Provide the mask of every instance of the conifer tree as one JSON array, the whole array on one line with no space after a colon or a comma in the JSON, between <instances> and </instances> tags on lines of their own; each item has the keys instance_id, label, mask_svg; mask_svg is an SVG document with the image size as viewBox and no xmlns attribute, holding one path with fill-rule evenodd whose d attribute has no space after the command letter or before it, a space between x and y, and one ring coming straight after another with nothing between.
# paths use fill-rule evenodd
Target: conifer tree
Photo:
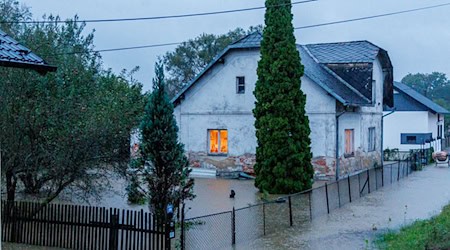
<instances>
[{"instance_id":1,"label":"conifer tree","mask_svg":"<svg viewBox=\"0 0 450 250\"><path fill-rule=\"evenodd\" d=\"M258 64L257 74L258 78L255 89L256 105L253 112L256 119L255 123L257 140L256 160L255 169L256 175L255 186L261 190L271 193L295 193L311 188L312 184L313 170L311 163L310 135L309 120L305 113L306 97L300 89L303 72L299 53L296 47L292 23L291 4L290 0L266 0L265 24L261 46L261 58Z\"/></svg>"},{"instance_id":2,"label":"conifer tree","mask_svg":"<svg viewBox=\"0 0 450 250\"><path fill-rule=\"evenodd\" d=\"M165 212L168 204L172 204L176 208L180 203L186 199L192 199L194 196L192 192L193 184L193 180L188 178L189 172L188 165L188 161L184 153L183 145L178 142L177 134L178 128L173 114L174 108L167 95L165 88L163 68L163 64L157 63L155 67L156 76L153 80L153 90L148 99L145 109L145 113L141 126L142 138L140 151L142 165L145 165L144 180L148 187L148 191L150 210L156 214L160 222L166 222Z\"/></svg>"}]
</instances>

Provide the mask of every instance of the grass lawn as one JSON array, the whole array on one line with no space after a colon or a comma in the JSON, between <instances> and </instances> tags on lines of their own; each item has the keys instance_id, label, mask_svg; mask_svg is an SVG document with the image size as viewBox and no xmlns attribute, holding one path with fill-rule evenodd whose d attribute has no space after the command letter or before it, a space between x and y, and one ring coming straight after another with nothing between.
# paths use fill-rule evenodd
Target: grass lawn
<instances>
[{"instance_id":1,"label":"grass lawn","mask_svg":"<svg viewBox=\"0 0 450 250\"><path fill-rule=\"evenodd\" d=\"M440 214L428 220L417 221L410 225L402 228L397 232L390 232L383 235L378 239L376 243L380 249L406 249L410 250L415 249L450 249L450 205L446 205Z\"/></svg>"}]
</instances>

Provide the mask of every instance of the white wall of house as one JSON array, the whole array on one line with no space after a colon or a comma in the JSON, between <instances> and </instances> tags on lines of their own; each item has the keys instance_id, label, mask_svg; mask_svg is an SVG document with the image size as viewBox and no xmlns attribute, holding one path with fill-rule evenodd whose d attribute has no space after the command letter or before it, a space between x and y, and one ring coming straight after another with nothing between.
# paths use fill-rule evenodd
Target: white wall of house
<instances>
[{"instance_id":1,"label":"white wall of house","mask_svg":"<svg viewBox=\"0 0 450 250\"><path fill-rule=\"evenodd\" d=\"M383 122L384 130L384 136L383 145L384 149L392 149L397 148L401 151L407 151L411 149L419 149L421 145L405 144L401 144L401 133L433 133L433 137L436 137L437 133L437 129L432 127L433 123L437 127L436 123L437 121L437 117L430 116L428 111L397 111L385 117ZM390 112L385 112L386 114Z\"/></svg>"},{"instance_id":2,"label":"white wall of house","mask_svg":"<svg viewBox=\"0 0 450 250\"><path fill-rule=\"evenodd\" d=\"M248 153L254 154L256 150L256 138L252 111L254 107L255 99L253 93L257 77L256 73L257 63L260 57L259 51L242 51L229 53L225 58L225 64L218 63L197 82L190 91L186 92L184 100L175 108L175 114L179 128L179 137L187 152L199 152L208 150L208 138L207 133L208 129L228 129L229 155L236 156ZM306 77L302 77L302 90L307 94L306 111L310 121L313 155L319 155L334 156L335 134L335 99L327 94L323 89ZM245 94L236 94L236 76L245 76Z\"/></svg>"},{"instance_id":3,"label":"white wall of house","mask_svg":"<svg viewBox=\"0 0 450 250\"><path fill-rule=\"evenodd\" d=\"M216 159L223 159L227 157L235 157L247 154L256 154L256 138L252 111L254 107L255 99L253 93L257 79L256 69L260 54L258 50L241 51L229 52L224 58L224 63L218 63L205 73L191 89L185 93L185 98L175 108L175 114L179 128L179 138L184 145L186 152L208 154L208 129L228 129L228 156L207 156ZM327 167L334 168L336 140L336 100L305 75L302 79L302 90L306 95L306 111L310 122L311 134L311 146L313 157L320 157ZM340 131L339 136L340 156L344 155L345 145L344 129L349 128L355 129L355 149L360 151L360 156L379 155L381 151L381 123L384 74L377 59L374 64L373 78L375 82L375 105L368 107L358 108L353 112L347 112L340 117ZM376 152L367 152L368 145L368 127L376 127ZM236 80L238 76L245 76L245 94L236 94ZM353 165L361 167L361 158L352 157ZM318 163L317 166L323 166L324 163Z\"/></svg>"}]
</instances>

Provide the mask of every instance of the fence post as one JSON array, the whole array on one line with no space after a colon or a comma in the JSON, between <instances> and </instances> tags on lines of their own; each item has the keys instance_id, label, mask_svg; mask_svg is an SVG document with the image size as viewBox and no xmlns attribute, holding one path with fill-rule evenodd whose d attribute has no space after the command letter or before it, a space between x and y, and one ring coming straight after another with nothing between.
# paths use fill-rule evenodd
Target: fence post
<instances>
[{"instance_id":1,"label":"fence post","mask_svg":"<svg viewBox=\"0 0 450 250\"><path fill-rule=\"evenodd\" d=\"M236 240L235 236L236 238L235 222L235 208L233 205L232 214L232 245L235 245L236 241Z\"/></svg>"},{"instance_id":2,"label":"fence post","mask_svg":"<svg viewBox=\"0 0 450 250\"><path fill-rule=\"evenodd\" d=\"M399 181L400 175L400 161L398 161L398 170L397 173L398 171L397 179L397 183Z\"/></svg>"},{"instance_id":3,"label":"fence post","mask_svg":"<svg viewBox=\"0 0 450 250\"><path fill-rule=\"evenodd\" d=\"M329 215L330 212L329 207L328 192L327 183L325 183L325 188L326 196L327 208L327 212Z\"/></svg>"},{"instance_id":4,"label":"fence post","mask_svg":"<svg viewBox=\"0 0 450 250\"><path fill-rule=\"evenodd\" d=\"M289 219L291 228L293 225L293 220L292 211L291 196L288 196L289 213Z\"/></svg>"},{"instance_id":5,"label":"fence post","mask_svg":"<svg viewBox=\"0 0 450 250\"><path fill-rule=\"evenodd\" d=\"M392 173L393 175L392 171L393 167L392 168L393 164L390 165L390 171L391 169L390 173L391 172L390 179L391 185L392 183Z\"/></svg>"},{"instance_id":6,"label":"fence post","mask_svg":"<svg viewBox=\"0 0 450 250\"><path fill-rule=\"evenodd\" d=\"M185 248L185 215L185 206L184 202L182 202L181 217L181 227L180 240L181 250L184 250Z\"/></svg>"},{"instance_id":7,"label":"fence post","mask_svg":"<svg viewBox=\"0 0 450 250\"><path fill-rule=\"evenodd\" d=\"M410 166L409 157L406 158L407 172L407 177L409 174Z\"/></svg>"},{"instance_id":8,"label":"fence post","mask_svg":"<svg viewBox=\"0 0 450 250\"><path fill-rule=\"evenodd\" d=\"M348 187L349 199L350 204L352 201L351 195L350 176L347 177L348 185Z\"/></svg>"},{"instance_id":9,"label":"fence post","mask_svg":"<svg viewBox=\"0 0 450 250\"><path fill-rule=\"evenodd\" d=\"M263 203L263 234L266 235L265 224L265 203Z\"/></svg>"},{"instance_id":10,"label":"fence post","mask_svg":"<svg viewBox=\"0 0 450 250\"><path fill-rule=\"evenodd\" d=\"M382 187L384 187L384 165L381 166L382 178Z\"/></svg>"},{"instance_id":11,"label":"fence post","mask_svg":"<svg viewBox=\"0 0 450 250\"><path fill-rule=\"evenodd\" d=\"M309 206L310 217L310 221L312 221L312 208L311 199L312 189L309 193L308 191Z\"/></svg>"},{"instance_id":12,"label":"fence post","mask_svg":"<svg viewBox=\"0 0 450 250\"><path fill-rule=\"evenodd\" d=\"M117 250L118 248L118 230L119 218L118 214L113 214L111 208L110 219L110 223L109 242L109 249L113 250Z\"/></svg>"},{"instance_id":13,"label":"fence post","mask_svg":"<svg viewBox=\"0 0 450 250\"><path fill-rule=\"evenodd\" d=\"M367 179L368 189L368 193L370 193L370 169L367 169Z\"/></svg>"},{"instance_id":14,"label":"fence post","mask_svg":"<svg viewBox=\"0 0 450 250\"><path fill-rule=\"evenodd\" d=\"M377 191L378 189L378 176L377 172L378 168L375 167L374 169L375 173L375 182L376 186L375 187Z\"/></svg>"},{"instance_id":15,"label":"fence post","mask_svg":"<svg viewBox=\"0 0 450 250\"><path fill-rule=\"evenodd\" d=\"M358 173L358 183L359 191L358 189L359 193L360 199L361 197L361 188L360 183L361 185L360 180L360 173Z\"/></svg>"},{"instance_id":16,"label":"fence post","mask_svg":"<svg viewBox=\"0 0 450 250\"><path fill-rule=\"evenodd\" d=\"M340 209L341 205L340 198L340 193L339 180L337 181L336 182L338 194L338 206Z\"/></svg>"}]
</instances>

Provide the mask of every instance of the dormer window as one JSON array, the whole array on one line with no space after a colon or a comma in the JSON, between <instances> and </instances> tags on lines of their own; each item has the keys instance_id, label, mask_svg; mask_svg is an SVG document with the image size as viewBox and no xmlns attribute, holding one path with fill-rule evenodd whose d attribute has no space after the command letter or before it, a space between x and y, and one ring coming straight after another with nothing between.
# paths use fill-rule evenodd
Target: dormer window
<instances>
[{"instance_id":1,"label":"dormer window","mask_svg":"<svg viewBox=\"0 0 450 250\"><path fill-rule=\"evenodd\" d=\"M236 93L239 94L244 94L245 92L245 77L243 76L240 76L236 77Z\"/></svg>"}]
</instances>

